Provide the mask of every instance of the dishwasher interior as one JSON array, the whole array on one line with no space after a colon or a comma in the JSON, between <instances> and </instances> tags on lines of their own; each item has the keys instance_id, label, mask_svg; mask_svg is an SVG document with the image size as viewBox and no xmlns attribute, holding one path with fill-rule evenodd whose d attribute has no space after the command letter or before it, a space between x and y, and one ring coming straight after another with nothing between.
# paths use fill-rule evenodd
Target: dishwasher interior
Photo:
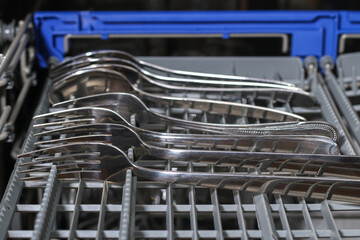
<instances>
[{"instance_id":1,"label":"dishwasher interior","mask_svg":"<svg viewBox=\"0 0 360 240\"><path fill-rule=\"evenodd\" d=\"M129 169L126 173L125 184L117 184L82 180L61 182L57 178L55 167L46 181L26 182L20 181L19 161L17 161L1 203L0 216L0 239L19 239L164 239L232 239L358 239L360 235L360 205L328 200L317 200L271 194L188 186L181 184L167 184L137 178ZM177 56L177 52L172 52L172 56L164 56L156 50L156 41L145 46L155 50L147 54L156 56L142 56L134 50L141 59L154 64L172 69L210 73L244 76L278 80L294 84L310 93L315 97L318 104L311 107L293 106L289 103L281 104L265 100L260 101L249 95L244 101L251 105L259 105L300 115L311 121L326 121L337 128L339 136L338 144L342 155L359 155L359 145L352 130L353 126L347 119L333 91L334 86L328 86L326 79L330 73L325 73L325 79L318 68L318 60L328 49L322 45L316 48L315 44L299 49L301 39L309 36L311 42L318 41L315 29L330 19L324 18L304 30L290 34L276 33L275 38L282 39L280 56L253 57L195 56ZM145 38L152 34L162 34L166 38L175 33L165 33L169 26L160 27L149 30L149 26L136 25L137 14L104 13L88 12L80 13L83 18L78 30L71 25L79 24L74 17L78 13L36 13L34 18L36 47L38 60L41 66L51 65L56 59L45 59L52 55L61 60L64 56L105 47L95 45L112 38L119 40L130 36L116 31L128 31L132 38ZM166 170L216 172L249 171L253 174L274 173L266 170L214 166L210 164L155 159L137 160L139 166ZM190 110L186 108L172 107L163 108L153 104L150 109L156 112L187 120L199 115L204 123L209 118L206 112ZM48 96L51 81L47 76L44 80L44 88L39 92L40 100L34 115L42 114L51 111ZM33 128L34 124L42 123L42 120L32 120L20 152L27 152L33 150L39 129ZM260 123L258 119L250 119L246 117L228 118L224 115L216 119L216 123L235 123L239 124ZM178 26L177 33L180 37L201 32L206 31L198 25L192 33L185 24ZM186 22L204 22L201 15L181 13ZM62 25L49 37L38 37L49 29L52 24L58 24L61 18ZM275 30L268 26L262 28L260 38L264 37L274 37L270 32ZM169 22L168 16L159 14L147 24L153 24L159 21ZM248 15L246 21L250 23L249 28L241 31L247 32L244 37L260 37L249 29L252 25ZM220 18L220 30L224 27L232 28L231 18L226 20ZM296 30L296 24L285 19L283 27L290 26ZM292 46L291 56L283 56L287 46ZM117 21L108 23L110 16L118 16ZM51 25L39 24L41 18L46 19ZM218 55L222 48L216 51L207 55ZM110 32L113 36L104 37L104 32ZM175 132L178 130L168 127L167 132ZM211 16L206 21L215 20L216 14ZM239 32L232 35L238 37L245 33ZM103 23L107 23L108 29L104 28ZM228 50L224 55L231 55ZM303 60L307 55L314 55Z\"/></svg>"}]
</instances>

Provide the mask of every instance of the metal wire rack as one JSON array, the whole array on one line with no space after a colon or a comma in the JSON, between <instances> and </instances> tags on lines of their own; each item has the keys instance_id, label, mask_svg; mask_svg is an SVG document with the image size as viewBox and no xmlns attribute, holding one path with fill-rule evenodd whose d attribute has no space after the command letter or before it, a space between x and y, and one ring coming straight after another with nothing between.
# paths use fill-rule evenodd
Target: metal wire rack
<instances>
[{"instance_id":1,"label":"metal wire rack","mask_svg":"<svg viewBox=\"0 0 360 240\"><path fill-rule=\"evenodd\" d=\"M244 192L193 187L174 184L166 184L136 179L129 170L124 185L82 181L76 182L58 182L56 176L56 166L52 168L48 181L39 183L24 183L20 181L17 163L0 207L0 239L156 239L160 238L173 239L224 239L228 238L255 239L336 239L348 238L358 239L360 235L360 206L326 200L319 202L302 199L263 194L252 194ZM352 145L350 137L341 120L327 89L317 72L309 72L308 77L304 78L304 70L300 59L287 57L279 58L169 58L143 58L150 62L179 69L246 75L260 77L281 79L295 84L312 92L320 106L306 109L293 107L288 104L279 106L269 102L264 104L270 107L281 109L304 115L309 120L325 120L338 127L340 138L340 147L343 154L357 154L357 149ZM169 170L184 169L188 171L199 169L206 171L219 171L220 168L203 164L191 164L153 159L139 162L140 166L149 166ZM30 128L22 152L33 149L35 129ZM47 112L49 105L45 88L41 102L35 114ZM154 109L169 114L177 109L161 109ZM189 112L184 108L182 112L184 120L189 118ZM259 173L260 169L254 169L254 174ZM245 118L236 121L246 122ZM237 170L230 167L228 171Z\"/></svg>"}]
</instances>

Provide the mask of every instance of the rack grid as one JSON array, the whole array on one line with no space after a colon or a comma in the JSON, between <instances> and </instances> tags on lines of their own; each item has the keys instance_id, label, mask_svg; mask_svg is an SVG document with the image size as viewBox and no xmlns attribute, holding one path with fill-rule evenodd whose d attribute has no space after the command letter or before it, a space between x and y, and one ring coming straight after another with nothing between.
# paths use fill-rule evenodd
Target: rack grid
<instances>
[{"instance_id":1,"label":"rack grid","mask_svg":"<svg viewBox=\"0 0 360 240\"><path fill-rule=\"evenodd\" d=\"M351 204L331 201L312 201L299 198L283 197L265 194L252 194L243 192L195 187L173 184L165 184L137 179L128 171L124 185L85 181L73 182L61 182L56 180L56 166L52 168L48 182L22 183L18 171L18 163L27 159L19 159L16 165L0 207L0 239L159 239L198 239L202 238L213 239L238 238L245 239L358 239L360 235L360 206ZM333 124L339 130L341 151L345 154L354 154L358 152L351 142L350 137L342 123L337 110L320 76L316 72L312 72L305 78L301 59L288 57L270 58L226 58L208 57L176 58L142 58L150 62L183 70L192 70L223 73L223 74L244 73L249 76L283 79L310 90L319 103L319 107L304 109L287 106L289 111L306 115L309 120L325 120ZM186 164L182 162L155 160L149 161L145 160L138 163L143 166L152 166L164 169L185 169L189 171L198 168L216 172L219 168L202 164ZM50 83L48 82L35 115L47 112L49 107L46 93ZM30 128L21 152L33 149L35 129ZM217 64L209 64L210 60ZM170 109L163 109L165 113Z\"/></svg>"}]
</instances>

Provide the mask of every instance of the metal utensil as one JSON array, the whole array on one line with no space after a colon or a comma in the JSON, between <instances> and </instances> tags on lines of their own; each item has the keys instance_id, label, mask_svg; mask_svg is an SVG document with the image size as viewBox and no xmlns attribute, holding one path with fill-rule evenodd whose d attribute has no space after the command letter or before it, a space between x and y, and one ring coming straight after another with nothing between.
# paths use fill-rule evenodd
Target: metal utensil
<instances>
[{"instance_id":1,"label":"metal utensil","mask_svg":"<svg viewBox=\"0 0 360 240\"><path fill-rule=\"evenodd\" d=\"M73 143L39 150L19 155L19 157L33 157L33 161L28 163L22 164L19 166L34 167L36 168L26 169L20 173L32 174L32 176L21 178L25 181L36 180L44 180L49 174L52 164L56 165L58 170L57 174L59 179L85 179L107 181L118 183L123 183L125 175L127 169L131 169L136 176L149 180L160 182L216 188L221 188L237 190L244 190L253 192L270 193L300 197L352 201L359 201L360 179L352 179L332 177L316 177L296 175L295 176L273 175L268 175L264 174L260 175L244 173L220 173L168 171L145 168L137 165L127 157L125 153L118 148L112 145L101 143Z\"/></svg>"},{"instance_id":2,"label":"metal utensil","mask_svg":"<svg viewBox=\"0 0 360 240\"><path fill-rule=\"evenodd\" d=\"M73 132L70 137L65 137L58 139L46 140L35 143L38 146L52 144L61 144L69 142L77 142L94 141L111 143L121 149L126 150L130 148L134 148L134 152L137 159L149 156L165 159L174 160L199 159L210 158L211 154L209 150L199 153L193 150L184 149L189 143L181 148L166 148L155 146L150 143L145 141L133 130L123 125L115 124L87 124L72 128ZM257 135L245 135L241 136L200 136L190 142L195 142L197 146L206 146L210 149L217 145L217 149L222 148L228 150L218 154L225 158L229 154L231 150L236 151L263 152L287 152L327 154L339 154L339 150L337 144L327 137L313 136L294 136L272 135L261 136ZM186 137L180 137L185 144L186 142Z\"/></svg>"},{"instance_id":3,"label":"metal utensil","mask_svg":"<svg viewBox=\"0 0 360 240\"><path fill-rule=\"evenodd\" d=\"M131 94L125 93L105 93L78 98L65 102L61 102L57 104L54 104L54 107L70 107L74 108L81 107L102 107L110 109L118 113L130 123L132 117L140 124L153 122L154 123L169 123L176 126L193 126L192 129L203 126L208 126L210 122L212 129L216 127L220 128L237 127L232 124L213 124L219 122L219 116L211 114L207 115L207 123L197 124L203 120L201 115L196 115L191 118L191 120L184 120L179 118L171 117L158 113L149 109L140 99L135 96Z\"/></svg>"},{"instance_id":4,"label":"metal utensil","mask_svg":"<svg viewBox=\"0 0 360 240\"><path fill-rule=\"evenodd\" d=\"M134 95L126 93L106 93L102 94L99 94L88 96L78 98L62 102L57 103L52 106L55 108L68 108L91 107L91 106L107 108L119 113L128 123L134 119L140 122L145 119L151 119L151 115L155 115L154 120L156 123L158 117L169 117L153 111L146 107L142 101ZM337 132L333 126L326 122L319 122L311 121L313 122L285 123L262 124L260 125L252 124L251 126L239 125L219 124L219 128L223 129L228 127L235 128L246 128L247 132L243 132L242 134L262 134L274 135L277 134L284 135L288 134L292 135L296 134L307 135L313 135L317 134L320 136L326 136L337 142ZM211 115L207 117L207 122L213 123L214 122L219 122L219 119L211 119ZM201 121L201 118L192 118L190 122L195 121ZM293 132L298 129L297 133Z\"/></svg>"},{"instance_id":5,"label":"metal utensil","mask_svg":"<svg viewBox=\"0 0 360 240\"><path fill-rule=\"evenodd\" d=\"M200 79L212 81L222 81L220 82L228 81L247 82L264 83L268 83L286 86L291 87L296 87L295 85L287 82L273 80L248 77L226 75L205 73L186 71L175 70L167 68L146 62L133 56L128 53L122 51L114 50L101 50L95 51L88 52L75 56L68 58L58 65L54 66L50 73L50 77L58 76L63 74L68 71L78 66L78 64L85 65L89 65L85 62L95 62L99 59L109 58L112 59L116 59L119 61L127 62L128 65L140 70L144 74L149 74L154 75L154 71L157 76L165 81L167 80L172 81L171 78L178 78L189 79L189 77L194 77L194 80L200 80Z\"/></svg>"},{"instance_id":6,"label":"metal utensil","mask_svg":"<svg viewBox=\"0 0 360 240\"><path fill-rule=\"evenodd\" d=\"M144 125L147 129L163 132L173 130L178 133L185 133L197 132L203 133L204 132L221 134L234 135L303 135L324 136L336 142L338 136L336 131L330 124L323 122L292 122L278 123L258 124L244 125L214 124L199 122L194 122L177 119L173 119L169 117L156 119L150 122L148 119L139 118L135 119L131 117L125 120L122 115L110 109L98 107L81 107L77 108L67 109L35 116L34 119L48 120L48 122L33 125L36 128L43 128L47 129L57 127L68 126L77 124L94 123L121 123L136 130L137 133L144 131L139 129ZM140 128L137 128L128 122L133 120Z\"/></svg>"},{"instance_id":7,"label":"metal utensil","mask_svg":"<svg viewBox=\"0 0 360 240\"><path fill-rule=\"evenodd\" d=\"M172 79L167 81L163 81L149 74L143 74L140 70L128 65L112 63L93 64L95 63L87 65L81 64L76 69L69 71L53 80L53 84L80 71L88 69L105 69L117 71L125 76L131 84L137 84L140 89L150 92L154 91L154 85L159 89L155 90L157 94L161 90L171 91L172 94L179 93L188 92L193 95L197 94L203 98L207 98L217 94L217 100L240 101L249 97L271 101L275 101L283 103L290 103L295 106L313 106L315 103L315 98L310 94L300 88L286 86L266 83L262 83L230 81L212 81L202 80L180 79Z\"/></svg>"},{"instance_id":8,"label":"metal utensil","mask_svg":"<svg viewBox=\"0 0 360 240\"><path fill-rule=\"evenodd\" d=\"M248 168L261 168L262 170L285 171L308 173L320 175L324 173L328 175L344 175L346 178L350 173L354 176L360 176L360 170L352 170L358 167L357 158L345 156L348 164L344 166L343 156L337 157L332 157L327 154L339 154L337 145L328 138L301 136L252 136L198 135L164 134L154 142L153 138L146 141L129 128L118 124L100 124L88 124L59 129L54 133L47 135L42 134L43 140L35 142L35 147L46 147L63 144L79 142L97 142L110 143L124 151L132 147L136 160L146 159L148 156L168 160L197 162L211 164L219 164L223 166L234 166ZM350 159L355 160L349 164ZM59 138L53 137L60 134Z\"/></svg>"},{"instance_id":9,"label":"metal utensil","mask_svg":"<svg viewBox=\"0 0 360 240\"><path fill-rule=\"evenodd\" d=\"M269 108L249 105L240 103L203 99L199 99L183 97L163 96L142 91L137 86L132 84L121 74L113 70L99 69L88 70L79 71L75 74L56 83L49 89L49 99L52 104L57 103L62 101L85 96L109 92L125 92L134 94L142 99L152 103L185 108L198 109L198 110L210 113L214 113L245 117L250 117L258 119L264 119L276 121L287 121L304 120L304 118L298 115Z\"/></svg>"}]
</instances>

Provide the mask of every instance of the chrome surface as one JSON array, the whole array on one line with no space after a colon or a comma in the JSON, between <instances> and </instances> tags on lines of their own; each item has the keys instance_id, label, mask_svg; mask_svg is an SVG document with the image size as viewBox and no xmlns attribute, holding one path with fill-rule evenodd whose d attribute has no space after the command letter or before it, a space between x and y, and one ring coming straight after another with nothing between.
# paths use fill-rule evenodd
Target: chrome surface
<instances>
[{"instance_id":1,"label":"chrome surface","mask_svg":"<svg viewBox=\"0 0 360 240\"><path fill-rule=\"evenodd\" d=\"M97 59L109 58L114 60L126 62L131 66L136 67L136 69L141 70L143 74L148 74L151 76L156 76L162 78L163 76L159 75L155 75L146 70L152 70L158 73L166 76L173 75L179 77L184 78L185 82L189 77L194 77L198 78L197 80L203 79L211 81L213 80L224 81L233 80L260 83L271 83L291 87L298 89L295 85L286 82L273 80L249 77L235 76L219 74L215 74L195 72L178 70L175 70L160 66L144 61L135 57L130 54L123 51L113 50L101 50L97 51L88 52L71 57L65 60L61 63L53 68L50 77L53 77L74 68L79 62L84 64L87 60L91 62ZM167 78L170 80L172 78Z\"/></svg>"},{"instance_id":2,"label":"chrome surface","mask_svg":"<svg viewBox=\"0 0 360 240\"><path fill-rule=\"evenodd\" d=\"M328 199L351 201L355 202L359 200L359 191L360 179L353 178L353 179L334 177L319 177L296 175L286 175L264 174L260 175L244 173L221 173L168 171L152 169L139 166L129 159L125 153L115 146L103 143L73 143L44 149L22 154L18 157L33 157L33 161L20 166L27 167L35 167L21 172L36 175L23 178L23 180L29 181L34 180L36 181L46 179L49 175L52 163L56 165L58 170L57 175L59 179L69 180L78 179L84 179L99 180L119 183L123 183L125 179L126 170L131 169L136 176L152 181L186 185L247 191L258 193L272 193L284 195L309 198Z\"/></svg>"},{"instance_id":3,"label":"chrome surface","mask_svg":"<svg viewBox=\"0 0 360 240\"><path fill-rule=\"evenodd\" d=\"M49 99L52 104L75 98L102 93L111 92L122 92L131 93L139 97L144 101L151 102L158 104L174 106L185 108L197 109L203 111L229 115L264 119L276 121L286 121L305 120L304 118L296 114L264 107L250 105L237 102L233 99L226 101L216 100L218 94L212 95L215 99L204 99L199 97L205 93L200 90L198 98L183 96L184 94L180 93L176 96L166 95L163 90L157 89L158 93L152 93L146 92L140 89L137 84L133 84L129 82L127 77L115 71L106 69L86 69L75 73L53 84L49 92Z\"/></svg>"},{"instance_id":4,"label":"chrome surface","mask_svg":"<svg viewBox=\"0 0 360 240\"><path fill-rule=\"evenodd\" d=\"M151 130L156 130L160 132L169 131L169 127L172 126L179 127L175 131L182 132L179 130L192 130L196 132L204 132L234 135L244 134L259 135L306 135L304 134L324 136L336 141L337 139L337 133L334 127L325 122L292 122L260 124L215 124L191 121L173 119L169 117L160 118L156 118L155 121L151 121L147 118L131 118L135 115L123 115L111 109L100 107L81 107L77 108L73 108L42 114L34 117L34 119L39 119L48 120L48 122L41 123L33 125L36 128L50 128L62 126L69 126L77 124L92 123L118 123L123 124L134 129L138 132L143 130L131 125L130 120L134 120L140 128L143 126Z\"/></svg>"}]
</instances>

